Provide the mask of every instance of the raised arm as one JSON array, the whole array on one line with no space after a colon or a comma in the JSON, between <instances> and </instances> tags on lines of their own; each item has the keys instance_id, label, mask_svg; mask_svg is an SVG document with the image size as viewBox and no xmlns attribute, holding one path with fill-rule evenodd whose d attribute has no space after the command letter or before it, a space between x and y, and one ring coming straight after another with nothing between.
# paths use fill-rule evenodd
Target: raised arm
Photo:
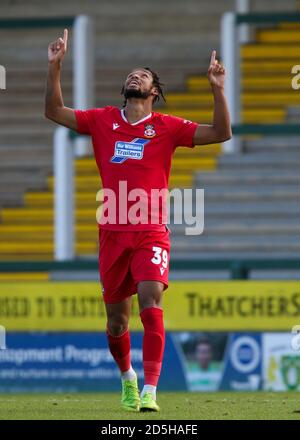
<instances>
[{"instance_id":1,"label":"raised arm","mask_svg":"<svg viewBox=\"0 0 300 440\"><path fill-rule=\"evenodd\" d=\"M47 83L45 105L45 117L59 124L75 130L77 129L77 124L74 110L64 106L60 82L60 75L63 58L64 58L67 48L68 30L65 28L63 38L59 38L55 41L49 44L48 49L48 68Z\"/></svg>"},{"instance_id":2,"label":"raised arm","mask_svg":"<svg viewBox=\"0 0 300 440\"><path fill-rule=\"evenodd\" d=\"M212 143L223 142L230 139L232 136L229 111L224 91L225 75L225 69L216 59L216 51L214 50L211 56L210 64L207 75L211 86L214 99L214 108L213 121L212 125L199 124L195 132L194 139L194 144L199 145L203 145Z\"/></svg>"}]
</instances>

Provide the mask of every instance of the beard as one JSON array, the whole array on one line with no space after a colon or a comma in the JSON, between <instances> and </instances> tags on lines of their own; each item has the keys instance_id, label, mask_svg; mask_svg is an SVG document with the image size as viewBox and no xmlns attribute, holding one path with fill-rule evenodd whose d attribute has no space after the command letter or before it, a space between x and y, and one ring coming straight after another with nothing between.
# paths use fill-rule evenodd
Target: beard
<instances>
[{"instance_id":1,"label":"beard","mask_svg":"<svg viewBox=\"0 0 300 440\"><path fill-rule=\"evenodd\" d=\"M126 88L124 92L124 96L126 100L130 98L134 98L147 99L150 95L151 97L151 90L142 92L140 89L136 89Z\"/></svg>"}]
</instances>

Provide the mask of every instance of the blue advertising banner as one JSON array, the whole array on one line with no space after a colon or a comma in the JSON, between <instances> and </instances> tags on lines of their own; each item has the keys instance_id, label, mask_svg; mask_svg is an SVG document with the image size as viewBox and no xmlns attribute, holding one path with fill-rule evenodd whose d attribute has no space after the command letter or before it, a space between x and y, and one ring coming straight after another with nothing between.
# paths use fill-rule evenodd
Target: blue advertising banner
<instances>
[{"instance_id":1,"label":"blue advertising banner","mask_svg":"<svg viewBox=\"0 0 300 440\"><path fill-rule=\"evenodd\" d=\"M231 334L229 338L228 344L225 356L224 368L220 385L221 390L254 391L261 389L262 385L262 359L261 334L249 334L241 333L239 334Z\"/></svg>"},{"instance_id":2,"label":"blue advertising banner","mask_svg":"<svg viewBox=\"0 0 300 440\"><path fill-rule=\"evenodd\" d=\"M236 390L253 391L261 388L262 364L261 335L254 333L234 333L230 334L222 332L181 332L172 334L173 340L179 354L184 371L186 380L186 386L189 391L201 391L205 392L223 390Z\"/></svg>"},{"instance_id":3,"label":"blue advertising banner","mask_svg":"<svg viewBox=\"0 0 300 440\"><path fill-rule=\"evenodd\" d=\"M251 333L201 332L167 332L163 366L159 384L160 391L178 391L182 390L205 392L222 390L253 391L262 389L274 391L300 390L300 336L287 333ZM120 373L108 349L106 335L102 332L9 332L6 336L6 343L0 346L0 392L85 392L120 391ZM140 388L143 386L142 333L131 331L131 348L132 364L138 375Z\"/></svg>"},{"instance_id":4,"label":"blue advertising banner","mask_svg":"<svg viewBox=\"0 0 300 440\"><path fill-rule=\"evenodd\" d=\"M0 392L23 392L42 391L55 392L100 391L120 391L120 373L109 351L105 333L18 333L7 334L6 349L0 351ZM164 360L160 382L160 390L182 390L186 389L184 374L181 363L171 337L167 334ZM141 387L143 376L142 353L142 333L131 332L131 347L132 363L139 377Z\"/></svg>"}]
</instances>

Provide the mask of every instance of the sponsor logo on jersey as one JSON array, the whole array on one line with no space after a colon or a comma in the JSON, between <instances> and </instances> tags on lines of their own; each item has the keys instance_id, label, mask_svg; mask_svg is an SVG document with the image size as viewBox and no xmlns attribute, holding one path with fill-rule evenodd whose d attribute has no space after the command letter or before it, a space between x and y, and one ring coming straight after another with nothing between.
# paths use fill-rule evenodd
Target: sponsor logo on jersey
<instances>
[{"instance_id":1,"label":"sponsor logo on jersey","mask_svg":"<svg viewBox=\"0 0 300 440\"><path fill-rule=\"evenodd\" d=\"M117 130L115 129L119 128L120 125L117 123L113 123L113 130Z\"/></svg>"},{"instance_id":2,"label":"sponsor logo on jersey","mask_svg":"<svg viewBox=\"0 0 300 440\"><path fill-rule=\"evenodd\" d=\"M144 135L145 137L150 138L154 137L156 134L155 129L154 131L154 126L151 124L145 124L145 128Z\"/></svg>"},{"instance_id":3,"label":"sponsor logo on jersey","mask_svg":"<svg viewBox=\"0 0 300 440\"><path fill-rule=\"evenodd\" d=\"M110 161L113 163L123 163L126 159L131 159L142 160L144 151L144 146L151 141L141 138L136 138L130 142L117 141L115 144L115 149L114 154Z\"/></svg>"}]
</instances>

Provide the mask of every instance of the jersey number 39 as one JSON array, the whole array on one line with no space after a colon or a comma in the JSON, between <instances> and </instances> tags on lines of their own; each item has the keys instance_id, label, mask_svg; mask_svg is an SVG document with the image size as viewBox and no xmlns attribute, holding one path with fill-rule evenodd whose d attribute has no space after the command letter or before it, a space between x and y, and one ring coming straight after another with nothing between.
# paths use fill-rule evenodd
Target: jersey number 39
<instances>
[{"instance_id":1,"label":"jersey number 39","mask_svg":"<svg viewBox=\"0 0 300 440\"><path fill-rule=\"evenodd\" d=\"M160 248L162 247L153 246L152 251L153 249L154 254L153 259L152 257L151 262L157 265L163 264L162 265L162 267L167 268L168 264L168 255L167 250Z\"/></svg>"}]
</instances>

